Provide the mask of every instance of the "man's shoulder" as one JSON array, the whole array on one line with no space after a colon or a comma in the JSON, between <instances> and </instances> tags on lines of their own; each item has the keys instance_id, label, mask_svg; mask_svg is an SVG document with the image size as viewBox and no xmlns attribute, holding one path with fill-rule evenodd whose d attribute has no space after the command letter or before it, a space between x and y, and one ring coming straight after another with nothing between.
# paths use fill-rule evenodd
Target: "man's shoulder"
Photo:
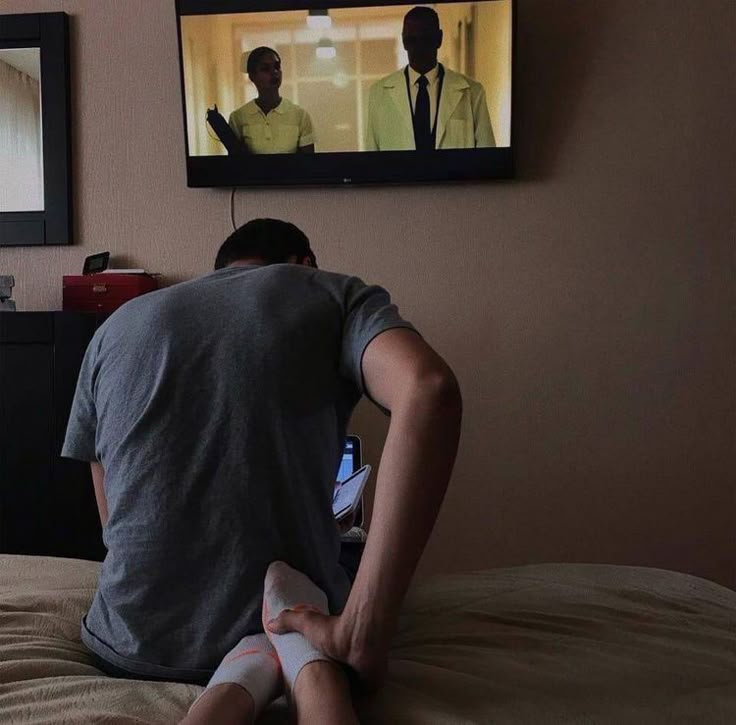
<instances>
[{"instance_id":1,"label":"man's shoulder","mask_svg":"<svg viewBox=\"0 0 736 725\"><path fill-rule=\"evenodd\" d=\"M284 117L299 116L305 111L301 107L287 98L282 97L278 105L274 110L276 114Z\"/></svg>"},{"instance_id":2,"label":"man's shoulder","mask_svg":"<svg viewBox=\"0 0 736 725\"><path fill-rule=\"evenodd\" d=\"M485 91L481 83L461 73L448 68L444 66L444 78L443 83L449 87L460 89L465 88L470 88L471 92L476 93Z\"/></svg>"},{"instance_id":3,"label":"man's shoulder","mask_svg":"<svg viewBox=\"0 0 736 725\"><path fill-rule=\"evenodd\" d=\"M287 103L285 116L292 119L296 119L299 124L307 120L311 122L311 117L307 110L301 106L287 99L283 98L281 103Z\"/></svg>"},{"instance_id":4,"label":"man's shoulder","mask_svg":"<svg viewBox=\"0 0 736 725\"><path fill-rule=\"evenodd\" d=\"M359 277L354 274L350 274L292 264L269 265L278 277L278 284L286 290L293 290L296 295L307 293L310 289L313 294L325 295L340 306L348 306L368 291L382 289L374 285L367 284Z\"/></svg>"},{"instance_id":5,"label":"man's shoulder","mask_svg":"<svg viewBox=\"0 0 736 725\"><path fill-rule=\"evenodd\" d=\"M122 334L127 330L144 328L160 321L163 312L170 309L175 310L178 304L177 300L189 298L200 293L196 288L209 275L203 275L198 277L154 290L129 300L111 314L100 327L97 331L102 335L108 334L112 331L115 335Z\"/></svg>"},{"instance_id":6,"label":"man's shoulder","mask_svg":"<svg viewBox=\"0 0 736 725\"><path fill-rule=\"evenodd\" d=\"M250 115L257 111L257 106L254 100L252 100L241 106L233 111L230 115L230 120L240 121Z\"/></svg>"},{"instance_id":7,"label":"man's shoulder","mask_svg":"<svg viewBox=\"0 0 736 725\"><path fill-rule=\"evenodd\" d=\"M148 315L154 309L159 308L171 287L151 291L129 300L110 314L97 331L98 337L102 337L113 331L116 336L130 326L131 320L140 320Z\"/></svg>"},{"instance_id":8,"label":"man's shoulder","mask_svg":"<svg viewBox=\"0 0 736 725\"><path fill-rule=\"evenodd\" d=\"M404 82L404 69L395 71L374 82L370 87L371 92L378 91L382 89L388 89L396 87L396 85Z\"/></svg>"},{"instance_id":9,"label":"man's shoulder","mask_svg":"<svg viewBox=\"0 0 736 725\"><path fill-rule=\"evenodd\" d=\"M279 283L286 286L291 282L300 281L307 284L333 289L348 286L357 278L352 275L296 264L286 263L269 265L263 268L269 273L281 278Z\"/></svg>"}]
</instances>

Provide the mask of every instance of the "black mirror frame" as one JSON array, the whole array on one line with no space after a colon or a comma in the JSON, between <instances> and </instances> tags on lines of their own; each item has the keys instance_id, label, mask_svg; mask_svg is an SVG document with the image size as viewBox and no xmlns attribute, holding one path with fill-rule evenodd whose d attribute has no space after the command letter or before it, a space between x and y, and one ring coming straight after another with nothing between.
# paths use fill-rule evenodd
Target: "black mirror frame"
<instances>
[{"instance_id":1,"label":"black mirror frame","mask_svg":"<svg viewBox=\"0 0 736 725\"><path fill-rule=\"evenodd\" d=\"M35 47L40 48L41 86L41 100L44 202L44 211L0 212L0 246L51 245L66 245L72 243L72 190L71 167L71 106L70 97L68 16L62 12L49 13L0 15L0 48Z\"/></svg>"}]
</instances>

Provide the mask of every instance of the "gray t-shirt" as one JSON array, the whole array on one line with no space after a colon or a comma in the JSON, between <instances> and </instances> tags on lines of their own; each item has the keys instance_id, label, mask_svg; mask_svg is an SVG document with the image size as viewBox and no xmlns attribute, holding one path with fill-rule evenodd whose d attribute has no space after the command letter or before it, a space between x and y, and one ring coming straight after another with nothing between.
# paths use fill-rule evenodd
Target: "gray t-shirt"
<instances>
[{"instance_id":1,"label":"gray t-shirt","mask_svg":"<svg viewBox=\"0 0 736 725\"><path fill-rule=\"evenodd\" d=\"M106 661L141 675L189 680L205 677L242 636L262 630L260 611L264 573L270 561L281 560L306 573L327 593L332 613L343 608L350 584L338 563L339 538L330 505L350 413L364 391L360 361L368 342L386 329L412 326L401 318L385 290L350 277L292 264L233 266L132 300L115 312L98 330L85 354L61 455L103 464L109 518L102 535L107 549L93 603L82 624L83 643Z\"/></svg>"}]
</instances>

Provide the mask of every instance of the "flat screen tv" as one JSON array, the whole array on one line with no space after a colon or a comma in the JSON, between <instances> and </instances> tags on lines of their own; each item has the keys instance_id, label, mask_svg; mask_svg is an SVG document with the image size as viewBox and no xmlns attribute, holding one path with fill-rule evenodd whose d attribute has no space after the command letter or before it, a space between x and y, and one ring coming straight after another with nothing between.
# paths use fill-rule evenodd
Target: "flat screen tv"
<instances>
[{"instance_id":1,"label":"flat screen tv","mask_svg":"<svg viewBox=\"0 0 736 725\"><path fill-rule=\"evenodd\" d=\"M188 186L197 187L273 185L435 182L507 178L512 174L511 105L515 0L445 1L419 6L372 0L335 0L329 5L299 0L176 0Z\"/></svg>"}]
</instances>

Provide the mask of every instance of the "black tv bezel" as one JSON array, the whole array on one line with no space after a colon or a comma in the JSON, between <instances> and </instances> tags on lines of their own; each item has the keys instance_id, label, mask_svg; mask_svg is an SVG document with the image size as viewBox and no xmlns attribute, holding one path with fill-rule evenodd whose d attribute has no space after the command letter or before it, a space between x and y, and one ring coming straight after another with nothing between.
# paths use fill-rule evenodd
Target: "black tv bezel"
<instances>
[{"instance_id":1,"label":"black tv bezel","mask_svg":"<svg viewBox=\"0 0 736 725\"><path fill-rule=\"evenodd\" d=\"M320 0L175 0L177 25L181 98L188 188L284 186L328 186L489 181L514 178L514 139L513 126L516 54L516 0L511 0L511 85L512 89L510 147L462 149L446 149L439 151L375 151L329 152L308 154L249 155L245 169L242 158L226 156L190 156L185 93L181 18L185 16L378 6L407 5L406 0L334 0L328 3ZM470 0L439 0L443 5Z\"/></svg>"}]
</instances>

